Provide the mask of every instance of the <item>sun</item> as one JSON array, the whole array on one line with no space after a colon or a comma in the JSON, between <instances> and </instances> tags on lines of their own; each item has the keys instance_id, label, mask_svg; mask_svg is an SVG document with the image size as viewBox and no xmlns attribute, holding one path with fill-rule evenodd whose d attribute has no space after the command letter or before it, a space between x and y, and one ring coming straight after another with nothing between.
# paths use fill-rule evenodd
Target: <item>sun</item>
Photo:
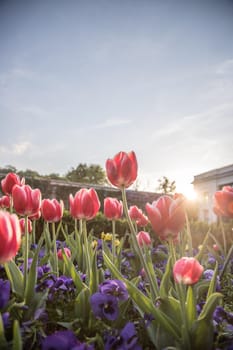
<instances>
[{"instance_id":1,"label":"sun","mask_svg":"<svg viewBox=\"0 0 233 350\"><path fill-rule=\"evenodd\" d=\"M192 185L190 184L180 184L181 185L177 186L177 189L175 190L179 193L182 193L188 200L192 200L193 201L197 199L197 194L194 189Z\"/></svg>"}]
</instances>

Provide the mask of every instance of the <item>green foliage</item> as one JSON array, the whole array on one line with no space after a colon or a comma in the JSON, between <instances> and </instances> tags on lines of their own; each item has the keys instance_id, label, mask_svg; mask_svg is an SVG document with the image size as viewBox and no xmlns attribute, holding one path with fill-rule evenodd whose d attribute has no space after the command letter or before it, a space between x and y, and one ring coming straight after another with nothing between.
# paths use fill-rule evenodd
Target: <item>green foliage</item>
<instances>
[{"instance_id":1,"label":"green foliage","mask_svg":"<svg viewBox=\"0 0 233 350\"><path fill-rule=\"evenodd\" d=\"M104 171L100 165L91 164L90 166L84 163L80 163L76 168L72 168L66 175L66 178L71 181L76 182L85 183L98 184L102 184L106 183L106 176Z\"/></svg>"},{"instance_id":2,"label":"green foliage","mask_svg":"<svg viewBox=\"0 0 233 350\"><path fill-rule=\"evenodd\" d=\"M175 181L171 181L165 176L162 177L162 178L158 180L159 184L158 188L158 192L164 194L174 194L176 189L176 183Z\"/></svg>"}]
</instances>

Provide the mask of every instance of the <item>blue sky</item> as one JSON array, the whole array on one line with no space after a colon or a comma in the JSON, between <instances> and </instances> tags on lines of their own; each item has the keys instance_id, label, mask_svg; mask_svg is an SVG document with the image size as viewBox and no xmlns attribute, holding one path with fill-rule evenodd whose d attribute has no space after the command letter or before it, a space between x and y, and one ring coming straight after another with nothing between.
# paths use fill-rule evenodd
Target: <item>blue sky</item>
<instances>
[{"instance_id":1,"label":"blue sky","mask_svg":"<svg viewBox=\"0 0 233 350\"><path fill-rule=\"evenodd\" d=\"M81 163L105 165L105 160L120 151L135 150L139 165L139 183L142 189L155 189L159 178L164 175L177 182L177 190L183 190L188 187L194 176L202 172L233 163L232 153L233 143L233 1L227 0L216 1L142 0L48 1L0 0L0 113L1 127L0 150L0 166L13 165L18 169L32 169L44 174L55 172L62 174Z\"/></svg>"}]
</instances>

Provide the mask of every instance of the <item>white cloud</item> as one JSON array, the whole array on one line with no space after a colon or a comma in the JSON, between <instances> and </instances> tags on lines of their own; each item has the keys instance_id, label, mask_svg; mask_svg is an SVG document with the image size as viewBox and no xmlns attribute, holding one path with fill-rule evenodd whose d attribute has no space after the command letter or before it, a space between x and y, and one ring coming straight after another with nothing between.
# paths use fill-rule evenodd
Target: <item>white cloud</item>
<instances>
[{"instance_id":1,"label":"white cloud","mask_svg":"<svg viewBox=\"0 0 233 350\"><path fill-rule=\"evenodd\" d=\"M217 66L216 71L217 74L222 74L220 75L227 74L233 74L233 57L232 59L228 59L222 62Z\"/></svg>"},{"instance_id":2,"label":"white cloud","mask_svg":"<svg viewBox=\"0 0 233 350\"><path fill-rule=\"evenodd\" d=\"M2 146L0 144L0 153L4 154L13 155L22 155L26 153L26 152L31 146L30 142L25 141L23 142L19 142L21 143L14 144L10 147Z\"/></svg>"},{"instance_id":3,"label":"white cloud","mask_svg":"<svg viewBox=\"0 0 233 350\"><path fill-rule=\"evenodd\" d=\"M131 122L131 120L125 119L108 119L106 120L102 123L96 126L96 128L103 128L114 127L124 125L130 124Z\"/></svg>"}]
</instances>

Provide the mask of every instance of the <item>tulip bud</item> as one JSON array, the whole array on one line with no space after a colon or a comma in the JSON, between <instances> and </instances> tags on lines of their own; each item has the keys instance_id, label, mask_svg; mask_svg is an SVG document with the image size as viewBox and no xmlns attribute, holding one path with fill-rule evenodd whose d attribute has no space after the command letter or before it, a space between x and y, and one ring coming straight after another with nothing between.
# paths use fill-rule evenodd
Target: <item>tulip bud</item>
<instances>
[{"instance_id":1,"label":"tulip bud","mask_svg":"<svg viewBox=\"0 0 233 350\"><path fill-rule=\"evenodd\" d=\"M57 256L59 260L63 260L63 254L62 256L63 252L62 249L59 249L57 253ZM69 258L71 257L71 252L69 248L65 247L64 250L65 255Z\"/></svg>"},{"instance_id":2,"label":"tulip bud","mask_svg":"<svg viewBox=\"0 0 233 350\"><path fill-rule=\"evenodd\" d=\"M120 202L115 198L108 197L104 199L104 214L108 219L113 220L121 218L121 217L123 213L123 205L121 201Z\"/></svg>"},{"instance_id":3,"label":"tulip bud","mask_svg":"<svg viewBox=\"0 0 233 350\"><path fill-rule=\"evenodd\" d=\"M25 218L21 218L19 221L21 230L21 234L24 235L25 233ZM32 232L32 224L31 220L27 219L27 232L30 233Z\"/></svg>"},{"instance_id":4,"label":"tulip bud","mask_svg":"<svg viewBox=\"0 0 233 350\"><path fill-rule=\"evenodd\" d=\"M233 218L233 188L230 186L224 186L222 190L220 191L215 192L214 197L214 205L213 209L216 215L231 218Z\"/></svg>"},{"instance_id":5,"label":"tulip bud","mask_svg":"<svg viewBox=\"0 0 233 350\"><path fill-rule=\"evenodd\" d=\"M39 211L41 204L41 193L39 189L34 189L34 190L28 185L18 186L20 185L15 185L12 191L13 205L17 213L21 215L26 215L31 216L35 214Z\"/></svg>"},{"instance_id":6,"label":"tulip bud","mask_svg":"<svg viewBox=\"0 0 233 350\"><path fill-rule=\"evenodd\" d=\"M11 214L8 212L0 210L0 264L2 264L6 262L11 260L17 253L19 249L21 242L21 231L18 217L14 214Z\"/></svg>"},{"instance_id":7,"label":"tulip bud","mask_svg":"<svg viewBox=\"0 0 233 350\"><path fill-rule=\"evenodd\" d=\"M141 209L139 209L136 205L129 207L129 215L131 219L131 220L136 222L137 226L142 227L146 226L148 223L148 218L143 213Z\"/></svg>"},{"instance_id":8,"label":"tulip bud","mask_svg":"<svg viewBox=\"0 0 233 350\"><path fill-rule=\"evenodd\" d=\"M183 229L185 222L185 212L183 202L180 198L174 199L166 195L160 197L157 201L155 201L151 204L147 203L146 208L147 214L150 221L153 229L160 238L162 240L168 240L170 236L175 242L177 240L179 232Z\"/></svg>"},{"instance_id":9,"label":"tulip bud","mask_svg":"<svg viewBox=\"0 0 233 350\"><path fill-rule=\"evenodd\" d=\"M136 237L137 237L138 244L141 246L146 245L150 245L151 243L151 239L149 233L144 231L140 231L137 235Z\"/></svg>"},{"instance_id":10,"label":"tulip bud","mask_svg":"<svg viewBox=\"0 0 233 350\"><path fill-rule=\"evenodd\" d=\"M25 181L24 177L21 181L18 175L14 173L8 173L4 179L2 179L1 183L2 189L5 194L10 195L12 194L12 191L15 185L21 186L24 185Z\"/></svg>"},{"instance_id":11,"label":"tulip bud","mask_svg":"<svg viewBox=\"0 0 233 350\"><path fill-rule=\"evenodd\" d=\"M197 283L200 278L202 274L204 269L203 267L195 258L191 257L183 257L175 262L173 269L173 274L175 281L175 282L180 283L187 285L191 285Z\"/></svg>"},{"instance_id":12,"label":"tulip bud","mask_svg":"<svg viewBox=\"0 0 233 350\"><path fill-rule=\"evenodd\" d=\"M107 176L110 182L115 186L119 188L125 187L126 188L133 184L137 177L137 170L138 168L137 161L135 153L132 151L128 153L124 152L120 152L112 159L108 159L106 162L106 168Z\"/></svg>"},{"instance_id":13,"label":"tulip bud","mask_svg":"<svg viewBox=\"0 0 233 350\"><path fill-rule=\"evenodd\" d=\"M10 198L7 194L6 196L2 196L0 199L0 208L8 208L6 209L10 208Z\"/></svg>"},{"instance_id":14,"label":"tulip bud","mask_svg":"<svg viewBox=\"0 0 233 350\"><path fill-rule=\"evenodd\" d=\"M56 222L60 221L63 215L64 205L62 200L61 199L60 203L55 199L43 199L41 205L41 212L43 219L47 222Z\"/></svg>"},{"instance_id":15,"label":"tulip bud","mask_svg":"<svg viewBox=\"0 0 233 350\"><path fill-rule=\"evenodd\" d=\"M100 202L97 194L95 190L92 188L88 190L88 189L83 188L77 192L76 193L74 198L71 193L69 197L70 207L70 212L72 217L76 219L84 219L88 220L93 219L96 215L100 207Z\"/></svg>"}]
</instances>

